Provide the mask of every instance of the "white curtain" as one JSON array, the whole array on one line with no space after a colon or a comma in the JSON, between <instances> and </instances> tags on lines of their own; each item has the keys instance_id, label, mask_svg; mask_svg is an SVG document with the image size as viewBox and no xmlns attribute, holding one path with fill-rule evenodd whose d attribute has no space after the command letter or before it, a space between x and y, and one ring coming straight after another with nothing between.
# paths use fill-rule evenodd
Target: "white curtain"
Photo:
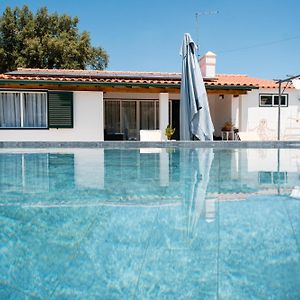
<instances>
[{"instance_id":1,"label":"white curtain","mask_svg":"<svg viewBox=\"0 0 300 300\"><path fill-rule=\"evenodd\" d=\"M0 93L0 127L4 128L19 127L21 126L21 120L20 99L20 95L19 93L7 92L3 92L5 93Z\"/></svg>"},{"instance_id":2,"label":"white curtain","mask_svg":"<svg viewBox=\"0 0 300 300\"><path fill-rule=\"evenodd\" d=\"M23 109L24 115L24 122L23 127L35 127L33 128L47 127L47 97L46 93L24 93L24 105Z\"/></svg>"}]
</instances>

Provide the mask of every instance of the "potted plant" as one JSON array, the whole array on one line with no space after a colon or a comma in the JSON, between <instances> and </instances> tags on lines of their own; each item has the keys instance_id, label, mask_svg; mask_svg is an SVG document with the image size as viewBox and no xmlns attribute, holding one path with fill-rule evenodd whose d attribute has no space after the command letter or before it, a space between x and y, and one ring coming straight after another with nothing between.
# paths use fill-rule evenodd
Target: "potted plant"
<instances>
[{"instance_id":1,"label":"potted plant","mask_svg":"<svg viewBox=\"0 0 300 300\"><path fill-rule=\"evenodd\" d=\"M226 121L223 127L222 126L222 131L233 131L234 127L234 125L231 121L227 121L227 123Z\"/></svg>"},{"instance_id":2,"label":"potted plant","mask_svg":"<svg viewBox=\"0 0 300 300\"><path fill-rule=\"evenodd\" d=\"M168 140L171 140L173 133L174 135L175 129L176 128L172 128L171 124L170 126L169 124L165 130L165 134Z\"/></svg>"}]
</instances>

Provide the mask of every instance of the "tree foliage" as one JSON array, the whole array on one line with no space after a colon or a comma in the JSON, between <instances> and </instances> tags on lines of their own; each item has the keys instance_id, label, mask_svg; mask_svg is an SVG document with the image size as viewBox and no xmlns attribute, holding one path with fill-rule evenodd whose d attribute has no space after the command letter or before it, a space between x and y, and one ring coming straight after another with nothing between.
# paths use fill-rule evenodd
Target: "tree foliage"
<instances>
[{"instance_id":1,"label":"tree foliage","mask_svg":"<svg viewBox=\"0 0 300 300\"><path fill-rule=\"evenodd\" d=\"M40 8L34 15L26 5L21 8L17 7L13 9L7 7L0 19L0 73L4 72L14 70L18 67L58 69L103 69L107 67L108 61L108 55L103 48L91 46L90 37L88 32L79 33L77 26L79 21L77 17L71 17L67 15L60 15L56 13L49 14L46 7Z\"/></svg>"}]
</instances>

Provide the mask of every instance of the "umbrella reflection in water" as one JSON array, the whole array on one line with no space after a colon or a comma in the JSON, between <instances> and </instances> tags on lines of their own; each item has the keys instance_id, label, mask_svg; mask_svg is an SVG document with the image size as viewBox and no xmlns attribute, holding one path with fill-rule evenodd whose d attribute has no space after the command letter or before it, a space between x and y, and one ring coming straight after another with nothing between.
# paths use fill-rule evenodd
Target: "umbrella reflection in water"
<instances>
[{"instance_id":1,"label":"umbrella reflection in water","mask_svg":"<svg viewBox=\"0 0 300 300\"><path fill-rule=\"evenodd\" d=\"M187 233L189 237L193 237L197 227L201 215L204 215L206 206L206 196L207 188L209 181L210 170L214 157L213 148L196 148L194 149L188 149L184 150L183 163L185 163L184 186L184 206L187 218Z\"/></svg>"}]
</instances>

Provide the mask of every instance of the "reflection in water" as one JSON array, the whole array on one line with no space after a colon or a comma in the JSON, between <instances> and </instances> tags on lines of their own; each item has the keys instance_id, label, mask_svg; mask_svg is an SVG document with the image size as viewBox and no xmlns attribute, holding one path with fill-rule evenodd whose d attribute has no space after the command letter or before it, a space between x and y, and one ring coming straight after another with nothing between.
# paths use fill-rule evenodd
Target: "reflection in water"
<instances>
[{"instance_id":1,"label":"reflection in water","mask_svg":"<svg viewBox=\"0 0 300 300\"><path fill-rule=\"evenodd\" d=\"M206 193L209 180L210 170L213 160L214 156L212 148L202 148L200 149L189 149L183 150L183 160L182 164L187 173L184 176L184 185L185 185L183 201L185 208L187 212L187 233L191 238L196 227L200 217L204 212L206 204Z\"/></svg>"},{"instance_id":2,"label":"reflection in water","mask_svg":"<svg viewBox=\"0 0 300 300\"><path fill-rule=\"evenodd\" d=\"M68 190L72 190L75 186L74 181L74 154L39 153L34 154L30 153L30 154L24 153L26 154L0 154L0 188L2 192L15 192L32 193L55 192L55 193Z\"/></svg>"},{"instance_id":3,"label":"reflection in water","mask_svg":"<svg viewBox=\"0 0 300 300\"><path fill-rule=\"evenodd\" d=\"M4 153L0 153L0 182L1 196L1 205L33 205L58 206L62 204L66 206L107 205L149 206L171 205L182 205L188 213L188 231L192 231L201 214L209 221L214 220L215 201L243 200L252 195L265 194L277 194L290 195L292 190L299 185L300 162L298 149L281 149L279 157L277 149L269 149L215 150L207 148L193 149L159 149L159 151L104 149L66 149L62 152L57 151L33 153Z\"/></svg>"},{"instance_id":4,"label":"reflection in water","mask_svg":"<svg viewBox=\"0 0 300 300\"><path fill-rule=\"evenodd\" d=\"M5 153L2 148L0 158L0 299L24 299L29 298L52 299L83 299L88 298L111 299L216 299L218 294L222 299L253 299L299 299L300 258L299 254L300 236L300 201L288 196L297 194L299 183L299 149L282 149L279 157L274 149L265 149L263 156L259 150L165 149L150 152L137 150L77 149L41 150L38 154L24 151Z\"/></svg>"}]
</instances>

